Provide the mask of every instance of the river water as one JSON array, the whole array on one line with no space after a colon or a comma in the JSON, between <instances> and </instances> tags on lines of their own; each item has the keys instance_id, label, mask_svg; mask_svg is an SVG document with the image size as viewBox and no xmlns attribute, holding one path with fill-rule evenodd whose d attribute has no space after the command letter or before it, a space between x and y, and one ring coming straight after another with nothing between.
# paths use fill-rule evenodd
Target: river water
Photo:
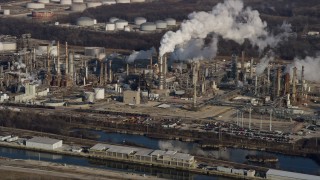
<instances>
[{"instance_id":1,"label":"river water","mask_svg":"<svg viewBox=\"0 0 320 180\"><path fill-rule=\"evenodd\" d=\"M162 168L131 164L127 163L118 162L110 161L104 161L102 162L85 158L65 155L59 155L47 153L41 153L27 150L17 149L5 147L0 147L0 156L15 159L27 159L43 161L52 162L70 165L75 165L89 167L104 169L109 169L115 171L120 171L128 173L145 174L162 178L184 180L228 180L231 178L220 177L216 176L212 176L200 175L183 171L178 171L178 170ZM143 177L140 178L143 179Z\"/></svg>"},{"instance_id":2,"label":"river water","mask_svg":"<svg viewBox=\"0 0 320 180\"><path fill-rule=\"evenodd\" d=\"M156 149L162 149L177 150L183 152L200 155L204 155L210 157L226 160L239 163L243 163L252 164L246 161L246 155L268 155L277 156L279 160L276 164L255 164L253 165L257 165L280 169L288 171L291 171L309 174L320 175L320 164L314 160L310 158L306 157L294 156L255 150L249 150L237 148L231 148L216 150L203 150L199 147L197 143L192 143L184 142L176 140L162 140L150 138L145 136L137 135L126 134L116 133L109 133L102 131L90 130L91 132L100 135L99 141L116 143L120 144L124 142L131 143L136 145L140 145L147 148Z\"/></svg>"}]
</instances>

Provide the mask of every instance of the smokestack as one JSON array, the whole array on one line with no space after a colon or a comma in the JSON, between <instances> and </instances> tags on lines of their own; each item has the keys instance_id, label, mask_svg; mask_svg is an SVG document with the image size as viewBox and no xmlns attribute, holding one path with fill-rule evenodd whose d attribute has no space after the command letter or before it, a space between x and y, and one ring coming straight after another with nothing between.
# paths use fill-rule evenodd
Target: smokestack
<instances>
[{"instance_id":1,"label":"smokestack","mask_svg":"<svg viewBox=\"0 0 320 180\"><path fill-rule=\"evenodd\" d=\"M50 60L49 62L50 56L50 51L49 53L50 49L50 45L48 45L47 48L47 71L49 75L50 71Z\"/></svg>"},{"instance_id":2,"label":"smokestack","mask_svg":"<svg viewBox=\"0 0 320 180\"><path fill-rule=\"evenodd\" d=\"M33 50L33 59L31 65L31 71L33 71L34 66L36 63L36 51L34 47Z\"/></svg>"},{"instance_id":3,"label":"smokestack","mask_svg":"<svg viewBox=\"0 0 320 180\"><path fill-rule=\"evenodd\" d=\"M256 75L255 77L255 95L257 95L258 81L258 77Z\"/></svg>"},{"instance_id":4,"label":"smokestack","mask_svg":"<svg viewBox=\"0 0 320 180\"><path fill-rule=\"evenodd\" d=\"M112 60L109 60L109 81L111 84L112 80Z\"/></svg>"},{"instance_id":5,"label":"smokestack","mask_svg":"<svg viewBox=\"0 0 320 180\"><path fill-rule=\"evenodd\" d=\"M68 60L69 60L68 57L68 44L69 43L65 42L65 72L66 76L69 72L67 71L69 70L68 65L69 67Z\"/></svg>"},{"instance_id":6,"label":"smokestack","mask_svg":"<svg viewBox=\"0 0 320 180\"><path fill-rule=\"evenodd\" d=\"M127 63L126 66L126 75L129 76L129 63Z\"/></svg>"},{"instance_id":7,"label":"smokestack","mask_svg":"<svg viewBox=\"0 0 320 180\"><path fill-rule=\"evenodd\" d=\"M301 77L301 99L305 98L304 97L304 66L302 66Z\"/></svg>"},{"instance_id":8,"label":"smokestack","mask_svg":"<svg viewBox=\"0 0 320 180\"><path fill-rule=\"evenodd\" d=\"M68 58L69 61L68 66L68 71L73 82L74 74L74 52L73 51L69 53Z\"/></svg>"},{"instance_id":9,"label":"smokestack","mask_svg":"<svg viewBox=\"0 0 320 180\"><path fill-rule=\"evenodd\" d=\"M285 75L285 95L290 94L290 75L291 74L287 73Z\"/></svg>"},{"instance_id":10,"label":"smokestack","mask_svg":"<svg viewBox=\"0 0 320 180\"><path fill-rule=\"evenodd\" d=\"M60 75L60 44L58 40L57 49L57 75Z\"/></svg>"},{"instance_id":11,"label":"smokestack","mask_svg":"<svg viewBox=\"0 0 320 180\"><path fill-rule=\"evenodd\" d=\"M197 63L194 62L193 65L193 83L194 87L193 102L193 107L196 107L197 93L197 81L198 77L196 76L198 76L197 67Z\"/></svg>"},{"instance_id":12,"label":"smokestack","mask_svg":"<svg viewBox=\"0 0 320 180\"><path fill-rule=\"evenodd\" d=\"M254 78L253 77L253 58L251 58L250 63L250 79Z\"/></svg>"},{"instance_id":13,"label":"smokestack","mask_svg":"<svg viewBox=\"0 0 320 180\"><path fill-rule=\"evenodd\" d=\"M164 77L166 77L168 68L167 65L167 55L164 55L163 64L164 62L164 73L163 71Z\"/></svg>"},{"instance_id":14,"label":"smokestack","mask_svg":"<svg viewBox=\"0 0 320 180\"><path fill-rule=\"evenodd\" d=\"M150 68L152 71L153 67L153 62L152 57L151 55L150 62Z\"/></svg>"},{"instance_id":15,"label":"smokestack","mask_svg":"<svg viewBox=\"0 0 320 180\"><path fill-rule=\"evenodd\" d=\"M296 103L296 81L297 73L297 69L295 66L293 69L292 85L293 86L292 89L292 102L293 104Z\"/></svg>"},{"instance_id":16,"label":"smokestack","mask_svg":"<svg viewBox=\"0 0 320 180\"><path fill-rule=\"evenodd\" d=\"M162 90L164 89L164 84L163 69L163 57L159 56L159 59L158 59L160 70L159 69L160 73L160 75L159 78L160 76L159 81L159 89Z\"/></svg>"},{"instance_id":17,"label":"smokestack","mask_svg":"<svg viewBox=\"0 0 320 180\"><path fill-rule=\"evenodd\" d=\"M242 51L242 55L241 64L241 71L243 76L244 76L245 72L244 66L245 56L245 51ZM242 77L242 78L243 78L244 77Z\"/></svg>"},{"instance_id":18,"label":"smokestack","mask_svg":"<svg viewBox=\"0 0 320 180\"><path fill-rule=\"evenodd\" d=\"M106 85L108 81L108 64L105 60L104 67L104 81ZM86 67L87 69L87 64Z\"/></svg>"},{"instance_id":19,"label":"smokestack","mask_svg":"<svg viewBox=\"0 0 320 180\"><path fill-rule=\"evenodd\" d=\"M88 63L89 62L85 61L85 78L88 79Z\"/></svg>"},{"instance_id":20,"label":"smokestack","mask_svg":"<svg viewBox=\"0 0 320 180\"><path fill-rule=\"evenodd\" d=\"M103 83L103 68L104 70L103 62L101 61L99 61L100 67L100 71L99 80L99 84L102 85Z\"/></svg>"},{"instance_id":21,"label":"smokestack","mask_svg":"<svg viewBox=\"0 0 320 180\"><path fill-rule=\"evenodd\" d=\"M280 97L281 85L281 67L278 67L277 74L277 87L276 96L279 97Z\"/></svg>"}]
</instances>

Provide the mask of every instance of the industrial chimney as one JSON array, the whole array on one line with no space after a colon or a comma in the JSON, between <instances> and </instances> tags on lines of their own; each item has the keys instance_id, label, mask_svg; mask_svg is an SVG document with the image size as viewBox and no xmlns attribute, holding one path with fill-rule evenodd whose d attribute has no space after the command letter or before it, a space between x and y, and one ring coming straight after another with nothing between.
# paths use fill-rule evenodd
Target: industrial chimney
<instances>
[{"instance_id":1,"label":"industrial chimney","mask_svg":"<svg viewBox=\"0 0 320 180\"><path fill-rule=\"evenodd\" d=\"M163 90L164 88L164 82L163 67L163 57L159 56L158 62L159 62L160 71L159 82L159 90Z\"/></svg>"},{"instance_id":2,"label":"industrial chimney","mask_svg":"<svg viewBox=\"0 0 320 180\"><path fill-rule=\"evenodd\" d=\"M68 65L69 67L68 60L68 44L69 43L65 42L65 72L66 76L69 72L67 71L69 70Z\"/></svg>"},{"instance_id":3,"label":"industrial chimney","mask_svg":"<svg viewBox=\"0 0 320 180\"><path fill-rule=\"evenodd\" d=\"M109 60L109 81L111 84L112 80L112 60Z\"/></svg>"},{"instance_id":4,"label":"industrial chimney","mask_svg":"<svg viewBox=\"0 0 320 180\"><path fill-rule=\"evenodd\" d=\"M295 66L293 69L292 85L293 86L292 89L292 102L293 104L296 103L296 90L297 92L296 87L296 83L297 73L297 69Z\"/></svg>"}]
</instances>

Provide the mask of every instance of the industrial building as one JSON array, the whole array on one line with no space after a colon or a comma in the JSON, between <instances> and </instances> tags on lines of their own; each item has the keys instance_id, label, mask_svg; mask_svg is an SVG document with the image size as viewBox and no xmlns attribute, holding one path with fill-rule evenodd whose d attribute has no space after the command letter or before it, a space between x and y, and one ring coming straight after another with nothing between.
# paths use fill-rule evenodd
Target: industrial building
<instances>
[{"instance_id":1,"label":"industrial building","mask_svg":"<svg viewBox=\"0 0 320 180\"><path fill-rule=\"evenodd\" d=\"M123 94L123 102L126 104L131 104L136 105L140 104L141 100L140 91L124 91Z\"/></svg>"},{"instance_id":2,"label":"industrial building","mask_svg":"<svg viewBox=\"0 0 320 180\"><path fill-rule=\"evenodd\" d=\"M107 157L132 161L143 163L154 164L162 164L170 167L195 168L195 162L194 156L189 155L191 154L180 153L176 151L170 151L156 150L141 148L137 148L122 146L113 145L105 144L101 144L99 143L89 149L90 154L97 156Z\"/></svg>"},{"instance_id":3,"label":"industrial building","mask_svg":"<svg viewBox=\"0 0 320 180\"><path fill-rule=\"evenodd\" d=\"M320 178L320 176L311 175L299 173L292 172L279 170L273 169L269 169L266 174L266 178L270 180L319 180Z\"/></svg>"},{"instance_id":4,"label":"industrial building","mask_svg":"<svg viewBox=\"0 0 320 180\"><path fill-rule=\"evenodd\" d=\"M31 139L26 140L26 147L34 148L38 149L42 149L53 150L62 147L62 143L63 144L62 140L47 138L49 137L34 137Z\"/></svg>"}]
</instances>

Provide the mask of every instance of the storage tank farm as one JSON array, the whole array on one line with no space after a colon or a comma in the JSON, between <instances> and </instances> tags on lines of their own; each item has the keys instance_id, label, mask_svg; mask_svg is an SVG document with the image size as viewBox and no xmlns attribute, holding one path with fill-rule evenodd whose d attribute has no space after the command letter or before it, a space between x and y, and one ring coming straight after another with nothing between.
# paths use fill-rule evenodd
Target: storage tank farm
<instances>
[{"instance_id":1,"label":"storage tank farm","mask_svg":"<svg viewBox=\"0 0 320 180\"><path fill-rule=\"evenodd\" d=\"M159 20L155 22L157 30L158 29L166 29L167 27L167 22L165 21Z\"/></svg>"},{"instance_id":2,"label":"storage tank farm","mask_svg":"<svg viewBox=\"0 0 320 180\"><path fill-rule=\"evenodd\" d=\"M140 26L142 24L147 22L147 19L143 17L136 17L134 20L134 24Z\"/></svg>"},{"instance_id":3,"label":"storage tank farm","mask_svg":"<svg viewBox=\"0 0 320 180\"><path fill-rule=\"evenodd\" d=\"M140 30L143 31L147 32L154 31L158 28L157 27L155 23L150 22L146 22L146 23L141 24Z\"/></svg>"}]
</instances>

